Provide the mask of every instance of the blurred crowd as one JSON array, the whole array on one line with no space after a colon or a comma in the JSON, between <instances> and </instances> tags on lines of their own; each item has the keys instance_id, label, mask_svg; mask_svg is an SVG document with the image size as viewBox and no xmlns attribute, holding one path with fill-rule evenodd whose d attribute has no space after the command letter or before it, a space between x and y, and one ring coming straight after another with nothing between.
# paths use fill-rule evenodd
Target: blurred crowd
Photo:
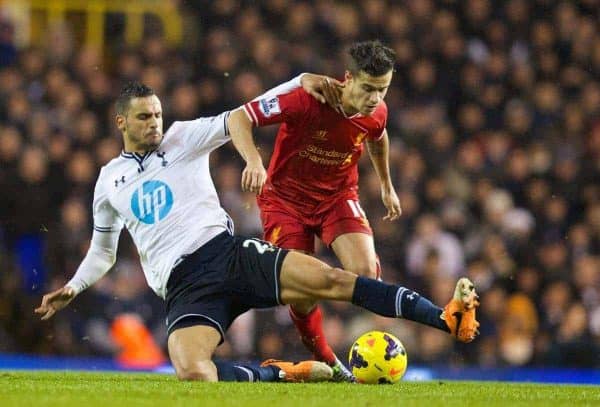
<instances>
[{"instance_id":1,"label":"blurred crowd","mask_svg":"<svg viewBox=\"0 0 600 407\"><path fill-rule=\"evenodd\" d=\"M63 286L85 255L92 229L91 206L94 184L100 167L119 154L122 146L113 118L113 100L124 81L138 79L153 87L162 100L166 127L173 121L215 114L235 107L305 70L342 78L345 48L354 41L378 38L396 50L399 64L386 100L389 108L390 166L404 212L399 222L384 221L378 179L367 158L361 161L360 201L372 223L384 280L412 287L442 306L449 300L458 275L473 279L483 299L479 313L481 336L470 345L459 345L447 334L409 322L379 318L346 304L324 303L326 335L342 360L355 337L366 331L379 328L396 334L406 345L410 363L485 366L563 366L600 367L600 57L600 1L505 0L309 1L276 0L180 2L185 21L186 43L177 49L167 47L156 27L147 31L144 41L135 49L123 47L117 23L111 45L103 51L83 46L69 25L49 26L44 46L15 50L9 19L0 23L0 351L69 355L121 355L127 345L127 330L116 324L125 314L141 323L133 327L147 333L163 352L166 341L163 304L146 286L134 247L125 230L121 237L118 262L110 273L49 322L41 323L32 312L44 292ZM285 308L247 313L236 321L218 355L239 359L307 357ZM222 203L235 220L237 234L262 235L254 197L239 190L242 162L230 144L212 154L212 172ZM256 139L267 163L277 127L257 130ZM332 252L319 245L316 255L334 264Z\"/></svg>"}]
</instances>

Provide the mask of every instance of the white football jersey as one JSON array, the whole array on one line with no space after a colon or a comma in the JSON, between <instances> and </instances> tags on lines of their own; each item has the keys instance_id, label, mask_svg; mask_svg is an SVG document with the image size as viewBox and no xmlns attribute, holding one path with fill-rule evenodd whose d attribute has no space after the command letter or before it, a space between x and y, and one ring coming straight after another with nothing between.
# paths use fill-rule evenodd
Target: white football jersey
<instances>
[{"instance_id":1,"label":"white football jersey","mask_svg":"<svg viewBox=\"0 0 600 407\"><path fill-rule=\"evenodd\" d=\"M123 152L101 169L96 185L93 205L94 233L118 233L124 225L130 233L137 248L146 279L150 287L163 299L166 294L166 285L172 268L182 256L193 252L220 233L227 230L233 233L233 223L221 205L209 171L209 153L230 140L227 125L228 111L218 116L174 123L167 131L161 144L156 150L143 155ZM79 271L69 284L79 292L92 282L77 282Z\"/></svg>"},{"instance_id":2,"label":"white football jersey","mask_svg":"<svg viewBox=\"0 0 600 407\"><path fill-rule=\"evenodd\" d=\"M209 153L230 140L227 122L230 112L225 112L217 116L175 123L166 132L162 142L156 150L143 155L123 152L101 169L95 188L93 207L94 229L89 250L72 279L67 284L77 294L96 282L111 268L115 261L119 235L124 225L128 229L137 248L146 279L150 287L163 299L166 295L166 287L171 271L184 255L191 254L217 235L225 231L233 234L233 222L220 204L209 170ZM265 93L261 98L286 93L301 85L301 74L295 78Z\"/></svg>"}]
</instances>

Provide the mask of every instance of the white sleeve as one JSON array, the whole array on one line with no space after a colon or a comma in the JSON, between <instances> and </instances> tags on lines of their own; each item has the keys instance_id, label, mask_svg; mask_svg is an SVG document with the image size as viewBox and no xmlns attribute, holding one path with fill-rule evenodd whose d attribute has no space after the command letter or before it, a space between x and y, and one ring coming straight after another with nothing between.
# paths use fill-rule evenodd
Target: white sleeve
<instances>
[{"instance_id":1,"label":"white sleeve","mask_svg":"<svg viewBox=\"0 0 600 407\"><path fill-rule=\"evenodd\" d=\"M297 88L301 87L301 78L304 74L304 72L289 81L279 85L269 90L253 99L255 101L263 99L270 99L279 95L282 95L290 92Z\"/></svg>"},{"instance_id":2,"label":"white sleeve","mask_svg":"<svg viewBox=\"0 0 600 407\"><path fill-rule=\"evenodd\" d=\"M187 147L195 150L201 153L209 153L231 140L227 122L230 112L228 111L212 117L202 117L194 120L175 122L169 131L179 135ZM267 98L288 93L293 90L301 86L302 73L289 81L269 90L255 99L254 100Z\"/></svg>"},{"instance_id":3,"label":"white sleeve","mask_svg":"<svg viewBox=\"0 0 600 407\"><path fill-rule=\"evenodd\" d=\"M212 151L231 140L227 123L230 112L228 111L212 117L202 117L194 120L175 122L170 130L179 136L187 148L195 150L202 153L207 153Z\"/></svg>"},{"instance_id":4,"label":"white sleeve","mask_svg":"<svg viewBox=\"0 0 600 407\"><path fill-rule=\"evenodd\" d=\"M111 206L107 195L102 187L102 171L96 184L93 207L94 229L89 249L85 257L73 277L66 285L70 287L78 294L99 280L103 275L107 273L116 261L116 255L119 237L123 225L123 221L113 207Z\"/></svg>"}]
</instances>

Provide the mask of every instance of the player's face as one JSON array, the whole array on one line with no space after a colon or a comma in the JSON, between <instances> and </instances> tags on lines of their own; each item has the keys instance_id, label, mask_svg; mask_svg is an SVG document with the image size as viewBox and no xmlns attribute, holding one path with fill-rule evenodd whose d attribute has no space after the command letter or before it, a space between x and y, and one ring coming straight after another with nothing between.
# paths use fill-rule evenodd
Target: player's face
<instances>
[{"instance_id":1,"label":"player's face","mask_svg":"<svg viewBox=\"0 0 600 407\"><path fill-rule=\"evenodd\" d=\"M163 138L163 125L162 110L160 101L156 95L130 99L130 107L126 114L117 116L117 125L123 134L125 147L125 151L138 152L144 152L156 149L160 144Z\"/></svg>"},{"instance_id":2,"label":"player's face","mask_svg":"<svg viewBox=\"0 0 600 407\"><path fill-rule=\"evenodd\" d=\"M355 77L350 72L346 72L346 92L344 92L344 104L349 106L355 111L367 116L373 114L379 104L384 98L390 85L392 79L393 71L392 70L381 76L372 76L361 70Z\"/></svg>"}]
</instances>

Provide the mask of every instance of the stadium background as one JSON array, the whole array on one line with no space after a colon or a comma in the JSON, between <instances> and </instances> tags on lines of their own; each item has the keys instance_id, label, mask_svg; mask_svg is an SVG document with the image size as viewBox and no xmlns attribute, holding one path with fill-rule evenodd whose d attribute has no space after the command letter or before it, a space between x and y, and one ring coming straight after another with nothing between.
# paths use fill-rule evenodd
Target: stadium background
<instances>
[{"instance_id":1,"label":"stadium background","mask_svg":"<svg viewBox=\"0 0 600 407\"><path fill-rule=\"evenodd\" d=\"M116 268L50 322L40 322L32 312L44 292L60 287L70 278L86 251L91 232L90 210L94 184L99 168L120 152L121 142L113 122L112 101L123 82L137 78L153 87L164 102L165 124L231 109L305 70L342 77L344 47L356 40L379 38L397 51L398 67L388 95L392 174L404 209L401 221L384 223L377 179L367 159L361 163L361 198L374 230L386 280L413 287L444 305L459 274L471 277L482 294L482 336L471 345L457 345L448 335L404 321L384 320L342 304L325 303L325 330L337 353L344 356L352 340L365 330L385 329L402 338L412 363L425 365L502 367L519 366L600 367L600 70L600 2L592 0L574 2L509 0L308 1L198 1L0 0L0 337L0 353L17 354L112 357L128 365L159 364L164 360L165 328L161 301L147 288L131 240L123 233ZM238 359L307 358L285 308L246 314L233 327L218 356ZM230 144L212 154L212 173L223 204L235 221L237 234L260 235L261 229L253 196L240 193L241 161ZM276 127L256 132L267 162ZM318 256L333 262L331 252L319 247Z\"/></svg>"}]
</instances>

